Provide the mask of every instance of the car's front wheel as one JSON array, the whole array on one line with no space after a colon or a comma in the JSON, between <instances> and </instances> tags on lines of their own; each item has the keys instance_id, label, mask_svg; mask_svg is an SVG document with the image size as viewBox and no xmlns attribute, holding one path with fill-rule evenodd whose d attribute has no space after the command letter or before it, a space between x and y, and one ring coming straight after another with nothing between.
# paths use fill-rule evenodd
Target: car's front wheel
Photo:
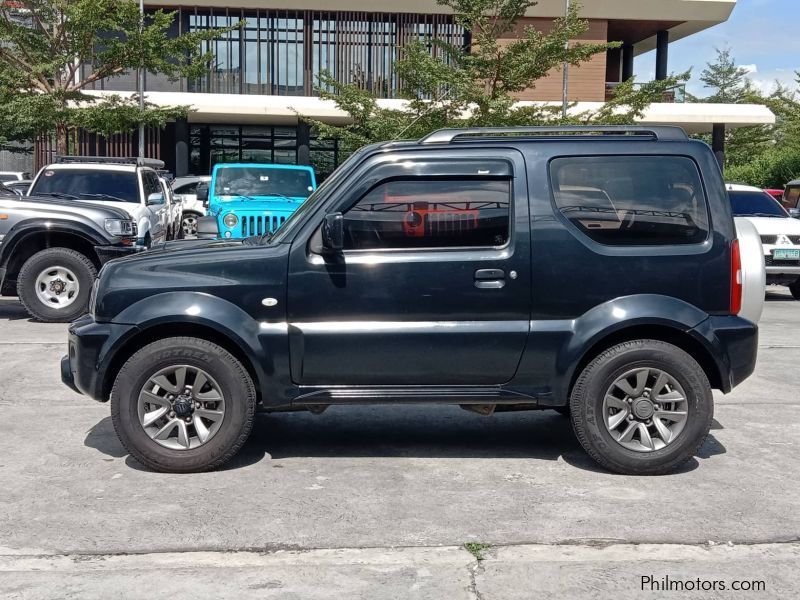
<instances>
[{"instance_id":1,"label":"car's front wheel","mask_svg":"<svg viewBox=\"0 0 800 600\"><path fill-rule=\"evenodd\" d=\"M77 251L67 248L49 248L36 253L24 263L17 277L17 293L20 300L28 311L35 319L45 322L71 322L86 312L91 289L97 270L89 258Z\"/></svg>"},{"instance_id":2,"label":"car's front wheel","mask_svg":"<svg viewBox=\"0 0 800 600\"><path fill-rule=\"evenodd\" d=\"M709 432L713 415L713 397L708 379L699 364L688 354L676 346L657 340L636 340L617 345L605 351L588 364L576 380L570 399L571 414L575 432L581 444L594 460L607 469L624 474L639 475L664 474L675 470L697 453Z\"/></svg>"},{"instance_id":3,"label":"car's front wheel","mask_svg":"<svg viewBox=\"0 0 800 600\"><path fill-rule=\"evenodd\" d=\"M202 339L179 337L156 341L138 351L124 364L117 377L111 393L111 413L114 426L121 443L139 462L154 470L162 472L198 472L220 467L236 454L249 436L253 424L256 400L255 388L247 371L239 361L222 347Z\"/></svg>"}]
</instances>

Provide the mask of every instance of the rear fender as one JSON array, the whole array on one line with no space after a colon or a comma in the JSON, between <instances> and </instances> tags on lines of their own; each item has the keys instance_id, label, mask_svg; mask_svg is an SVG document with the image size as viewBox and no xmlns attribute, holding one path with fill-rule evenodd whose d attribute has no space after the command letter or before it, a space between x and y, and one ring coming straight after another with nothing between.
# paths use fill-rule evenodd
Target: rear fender
<instances>
[{"instance_id":1,"label":"rear fender","mask_svg":"<svg viewBox=\"0 0 800 600\"><path fill-rule=\"evenodd\" d=\"M559 352L556 364L557 373L564 375L559 379L561 388L557 393L557 397L565 398L578 366L582 364L588 352L605 338L629 328L647 325L665 327L692 337L689 331L707 319L709 315L696 307L681 300L666 296L650 294L644 294L618 298L597 306L587 312L572 322L572 334Z\"/></svg>"}]
</instances>

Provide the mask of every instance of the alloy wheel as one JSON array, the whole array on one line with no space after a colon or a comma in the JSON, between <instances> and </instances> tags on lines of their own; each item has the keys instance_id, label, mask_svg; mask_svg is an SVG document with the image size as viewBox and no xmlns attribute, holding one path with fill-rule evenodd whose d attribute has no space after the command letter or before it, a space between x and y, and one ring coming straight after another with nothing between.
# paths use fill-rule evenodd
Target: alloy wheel
<instances>
[{"instance_id":1,"label":"alloy wheel","mask_svg":"<svg viewBox=\"0 0 800 600\"><path fill-rule=\"evenodd\" d=\"M197 226L198 224L197 217L193 215L188 215L183 217L181 225L185 236L195 236L197 233Z\"/></svg>"},{"instance_id":2,"label":"alloy wheel","mask_svg":"<svg viewBox=\"0 0 800 600\"><path fill-rule=\"evenodd\" d=\"M607 390L603 404L603 420L608 431L616 442L628 449L639 452L651 452L664 448L673 442L685 427L688 416L688 401L684 390L673 376L661 369L645 367L631 370L616 379Z\"/></svg>"},{"instance_id":3,"label":"alloy wheel","mask_svg":"<svg viewBox=\"0 0 800 600\"><path fill-rule=\"evenodd\" d=\"M204 369L188 365L175 365L160 370L151 376L140 391L138 399L138 413L140 424L149 437L161 446L174 450L187 450L200 447L212 439L219 429L225 416L225 400L219 385Z\"/></svg>"}]
</instances>

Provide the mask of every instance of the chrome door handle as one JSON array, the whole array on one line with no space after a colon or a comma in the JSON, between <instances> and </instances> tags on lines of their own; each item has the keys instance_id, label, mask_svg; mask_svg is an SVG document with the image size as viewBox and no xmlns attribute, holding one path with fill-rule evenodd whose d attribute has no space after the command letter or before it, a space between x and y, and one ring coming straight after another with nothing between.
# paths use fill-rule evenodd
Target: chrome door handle
<instances>
[{"instance_id":1,"label":"chrome door handle","mask_svg":"<svg viewBox=\"0 0 800 600\"><path fill-rule=\"evenodd\" d=\"M475 280L490 280L505 279L505 272L501 269L480 269L475 272Z\"/></svg>"},{"instance_id":2,"label":"chrome door handle","mask_svg":"<svg viewBox=\"0 0 800 600\"><path fill-rule=\"evenodd\" d=\"M476 288L483 289L502 289L505 285L505 272L501 269L480 269L475 272L475 279L474 284Z\"/></svg>"}]
</instances>

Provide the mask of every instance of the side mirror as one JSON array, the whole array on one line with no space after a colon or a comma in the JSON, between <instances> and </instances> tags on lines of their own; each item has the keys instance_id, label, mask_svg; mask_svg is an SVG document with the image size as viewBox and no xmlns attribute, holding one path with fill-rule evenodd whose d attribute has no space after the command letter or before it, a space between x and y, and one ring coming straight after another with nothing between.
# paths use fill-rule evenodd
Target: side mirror
<instances>
[{"instance_id":1,"label":"side mirror","mask_svg":"<svg viewBox=\"0 0 800 600\"><path fill-rule=\"evenodd\" d=\"M201 202L206 208L208 207L209 197L209 184L206 182L202 182L197 185L196 192L197 200Z\"/></svg>"},{"instance_id":2,"label":"side mirror","mask_svg":"<svg viewBox=\"0 0 800 600\"><path fill-rule=\"evenodd\" d=\"M160 205L165 203L165 199L163 193L151 193L147 198L146 205L150 206L151 205Z\"/></svg>"},{"instance_id":3,"label":"side mirror","mask_svg":"<svg viewBox=\"0 0 800 600\"><path fill-rule=\"evenodd\" d=\"M800 208L790 208L788 211L790 216L793 218L800 219Z\"/></svg>"},{"instance_id":4,"label":"side mirror","mask_svg":"<svg viewBox=\"0 0 800 600\"><path fill-rule=\"evenodd\" d=\"M342 251L344 247L344 233L343 214L337 213L326 214L322 227L322 246L323 250L329 253L337 253Z\"/></svg>"}]
</instances>

